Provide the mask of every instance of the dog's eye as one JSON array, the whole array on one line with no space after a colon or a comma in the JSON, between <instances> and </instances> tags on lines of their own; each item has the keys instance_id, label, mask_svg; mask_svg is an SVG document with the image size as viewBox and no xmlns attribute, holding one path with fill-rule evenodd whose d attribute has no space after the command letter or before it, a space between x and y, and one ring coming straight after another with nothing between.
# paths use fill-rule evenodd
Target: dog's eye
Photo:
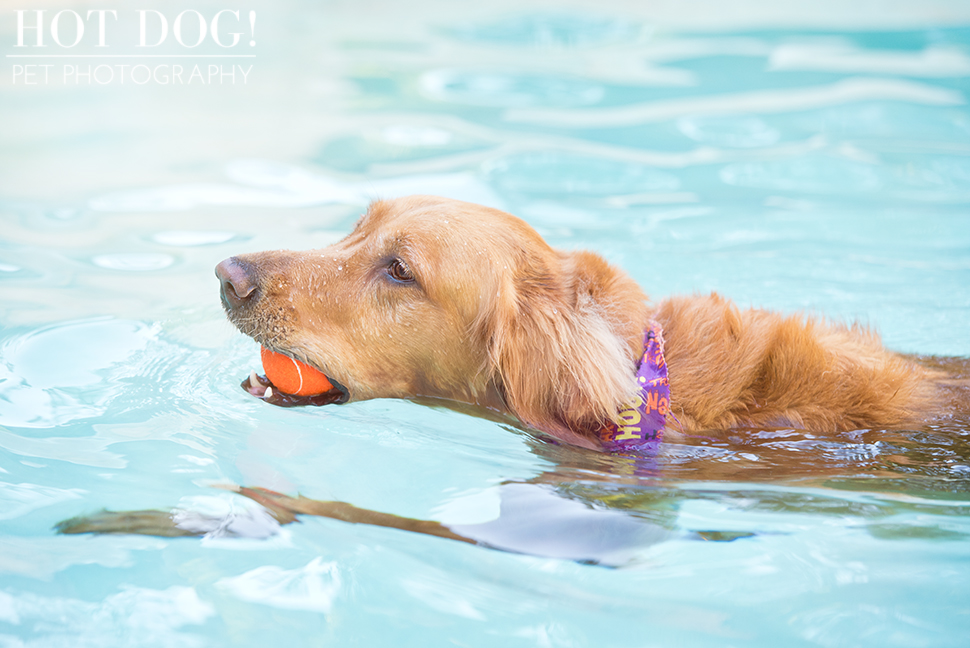
<instances>
[{"instance_id":1,"label":"dog's eye","mask_svg":"<svg viewBox=\"0 0 970 648\"><path fill-rule=\"evenodd\" d=\"M388 264L387 272L392 279L402 283L411 283L415 281L414 277L410 269L405 262L399 259L394 259Z\"/></svg>"}]
</instances>

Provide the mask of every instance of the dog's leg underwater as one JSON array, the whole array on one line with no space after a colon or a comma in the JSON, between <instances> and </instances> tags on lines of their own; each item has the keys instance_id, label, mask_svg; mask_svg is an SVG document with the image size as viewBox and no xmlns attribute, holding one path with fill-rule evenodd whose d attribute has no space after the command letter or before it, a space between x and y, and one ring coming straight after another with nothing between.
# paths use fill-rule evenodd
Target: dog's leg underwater
<instances>
[{"instance_id":1,"label":"dog's leg underwater","mask_svg":"<svg viewBox=\"0 0 970 648\"><path fill-rule=\"evenodd\" d=\"M486 521L470 523L448 523L410 518L356 507L348 503L289 496L261 488L225 487L259 503L274 526L291 523L306 515L331 518L345 522L393 528L509 552L563 559L605 566L621 566L630 562L645 548L669 539L682 538L731 540L747 534L735 534L731 536L692 534L677 530L673 524L661 524L617 510L601 509L561 495L550 484L509 482L490 489L498 504L496 514ZM273 534L251 513L237 518L209 516L181 509L168 511L101 512L64 521L55 527L60 534L136 534L166 537L195 536L235 537L267 537Z\"/></svg>"}]
</instances>

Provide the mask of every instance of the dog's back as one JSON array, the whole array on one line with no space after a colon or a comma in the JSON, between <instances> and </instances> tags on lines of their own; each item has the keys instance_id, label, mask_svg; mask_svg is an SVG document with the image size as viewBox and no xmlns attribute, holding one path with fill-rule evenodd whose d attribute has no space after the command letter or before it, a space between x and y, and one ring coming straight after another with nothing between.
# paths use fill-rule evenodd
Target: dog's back
<instances>
[{"instance_id":1,"label":"dog's back","mask_svg":"<svg viewBox=\"0 0 970 648\"><path fill-rule=\"evenodd\" d=\"M683 412L682 424L689 429L727 429L741 427L797 427L821 434L875 427L892 428L915 425L937 414L946 401L940 385L947 373L922 366L913 359L885 350L877 334L858 325L847 326L798 315L786 316L758 309L741 310L718 295L674 298L661 303L655 315L666 331L671 388L678 397L677 408Z\"/></svg>"}]
</instances>

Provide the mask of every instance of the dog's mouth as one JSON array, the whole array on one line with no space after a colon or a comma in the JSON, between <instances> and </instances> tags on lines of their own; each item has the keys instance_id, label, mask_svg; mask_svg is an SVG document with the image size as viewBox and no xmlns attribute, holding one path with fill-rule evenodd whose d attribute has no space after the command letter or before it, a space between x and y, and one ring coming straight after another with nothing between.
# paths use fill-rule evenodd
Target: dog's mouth
<instances>
[{"instance_id":1,"label":"dog's mouth","mask_svg":"<svg viewBox=\"0 0 970 648\"><path fill-rule=\"evenodd\" d=\"M328 377L332 388L322 393L309 396L287 394L274 385L265 375L260 375L251 370L250 376L241 382L241 387L250 394L270 404L285 407L305 406L309 405L318 406L333 404L344 404L349 398L349 392L344 386Z\"/></svg>"}]
</instances>

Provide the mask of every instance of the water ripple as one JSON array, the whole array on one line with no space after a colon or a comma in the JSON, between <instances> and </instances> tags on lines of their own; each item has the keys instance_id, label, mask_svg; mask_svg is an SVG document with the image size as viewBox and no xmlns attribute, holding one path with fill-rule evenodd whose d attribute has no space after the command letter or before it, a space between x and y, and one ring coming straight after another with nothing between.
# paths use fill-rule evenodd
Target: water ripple
<instances>
[{"instance_id":1,"label":"water ripple","mask_svg":"<svg viewBox=\"0 0 970 648\"><path fill-rule=\"evenodd\" d=\"M664 100L618 107L580 110L554 109L511 109L505 114L508 120L516 122L540 123L561 128L611 128L669 120L689 115L714 115L748 113L762 114L816 109L844 103L864 101L897 101L928 105L951 106L966 104L962 92L930 84L899 79L859 78L847 79L823 86L776 90L756 90L731 94Z\"/></svg>"},{"instance_id":2,"label":"water ripple","mask_svg":"<svg viewBox=\"0 0 970 648\"><path fill-rule=\"evenodd\" d=\"M445 33L462 42L468 41L502 45L544 47L586 47L633 40L641 36L645 29L638 24L621 18L578 14L556 13L535 13L508 17L491 22L450 28Z\"/></svg>"},{"instance_id":3,"label":"water ripple","mask_svg":"<svg viewBox=\"0 0 970 648\"><path fill-rule=\"evenodd\" d=\"M283 609L329 613L333 606L335 599L342 589L342 580L336 563L330 562L325 563L319 558L314 558L305 567L289 570L270 565L257 568L235 577L223 578L217 582L216 586L241 600Z\"/></svg>"},{"instance_id":4,"label":"water ripple","mask_svg":"<svg viewBox=\"0 0 970 648\"><path fill-rule=\"evenodd\" d=\"M424 93L432 99L475 106L516 107L529 107L533 106L566 108L593 105L601 101L606 91L598 84L579 79L545 74L531 74L494 71L489 72L467 71L446 69L427 72L420 77L420 85Z\"/></svg>"},{"instance_id":5,"label":"water ripple","mask_svg":"<svg viewBox=\"0 0 970 648\"><path fill-rule=\"evenodd\" d=\"M957 48L931 47L915 53L895 50L869 50L854 47L845 43L799 43L782 45L774 49L769 56L769 70L806 70L925 77L961 77L970 76L970 55Z\"/></svg>"},{"instance_id":6,"label":"water ripple","mask_svg":"<svg viewBox=\"0 0 970 648\"><path fill-rule=\"evenodd\" d=\"M483 169L490 180L504 191L542 196L566 194L590 196L607 196L619 194L638 194L646 192L668 192L677 190L680 184L676 176L641 164L567 153L543 152L515 154L492 160L483 165Z\"/></svg>"}]
</instances>

